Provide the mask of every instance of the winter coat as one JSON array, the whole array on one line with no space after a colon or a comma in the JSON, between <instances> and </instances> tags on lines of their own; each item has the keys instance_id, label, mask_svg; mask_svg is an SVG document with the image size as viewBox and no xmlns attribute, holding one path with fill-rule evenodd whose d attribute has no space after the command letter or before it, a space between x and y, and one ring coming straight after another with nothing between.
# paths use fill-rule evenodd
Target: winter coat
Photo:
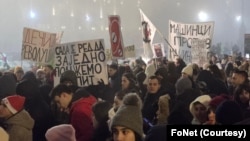
<instances>
[{"instance_id":1,"label":"winter coat","mask_svg":"<svg viewBox=\"0 0 250 141\"><path fill-rule=\"evenodd\" d=\"M16 82L14 75L10 74L6 74L0 77L0 99L1 99L8 96L12 95L16 93L16 84L17 80Z\"/></svg>"},{"instance_id":2,"label":"winter coat","mask_svg":"<svg viewBox=\"0 0 250 141\"><path fill-rule=\"evenodd\" d=\"M18 113L14 115L8 119L3 123L6 131L9 135L9 141L32 141L32 130L34 126L34 121L27 111L25 110L23 110Z\"/></svg>"},{"instance_id":3,"label":"winter coat","mask_svg":"<svg viewBox=\"0 0 250 141\"><path fill-rule=\"evenodd\" d=\"M93 104L97 101L95 97L91 95L88 97L83 97L73 102L71 107L70 110L70 124L75 128L76 132L76 137L77 141L90 141L92 137L94 128L93 126L92 117L92 108Z\"/></svg>"}]
</instances>

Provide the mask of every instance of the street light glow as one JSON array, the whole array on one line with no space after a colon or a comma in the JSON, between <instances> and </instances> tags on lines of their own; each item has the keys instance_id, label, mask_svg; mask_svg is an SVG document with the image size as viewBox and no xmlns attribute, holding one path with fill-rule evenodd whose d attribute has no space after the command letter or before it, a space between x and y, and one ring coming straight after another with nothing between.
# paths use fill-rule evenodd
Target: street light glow
<instances>
[{"instance_id":1,"label":"street light glow","mask_svg":"<svg viewBox=\"0 0 250 141\"><path fill-rule=\"evenodd\" d=\"M198 16L200 21L206 21L208 19L208 15L204 12L203 11L199 12Z\"/></svg>"}]
</instances>

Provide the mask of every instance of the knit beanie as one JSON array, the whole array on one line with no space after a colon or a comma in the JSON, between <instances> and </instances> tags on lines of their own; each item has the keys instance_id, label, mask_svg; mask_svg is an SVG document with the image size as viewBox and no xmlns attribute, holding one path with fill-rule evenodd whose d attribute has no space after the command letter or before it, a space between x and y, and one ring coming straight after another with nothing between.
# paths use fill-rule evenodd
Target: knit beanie
<instances>
[{"instance_id":1,"label":"knit beanie","mask_svg":"<svg viewBox=\"0 0 250 141\"><path fill-rule=\"evenodd\" d=\"M75 134L75 130L72 125L68 124L62 124L60 125L54 126L48 129L45 135L46 139L49 141L76 141Z\"/></svg>"},{"instance_id":2,"label":"knit beanie","mask_svg":"<svg viewBox=\"0 0 250 141\"><path fill-rule=\"evenodd\" d=\"M20 111L24 108L25 97L17 95L11 95L13 96L4 97L6 98L2 99L2 103L6 105L6 106L10 111L12 114L15 114Z\"/></svg>"},{"instance_id":3,"label":"knit beanie","mask_svg":"<svg viewBox=\"0 0 250 141\"><path fill-rule=\"evenodd\" d=\"M222 102L217 108L215 112L216 117L216 121L221 124L224 125L230 125L234 124L243 120L243 113L239 105L239 104L232 100L226 100Z\"/></svg>"},{"instance_id":4,"label":"knit beanie","mask_svg":"<svg viewBox=\"0 0 250 141\"><path fill-rule=\"evenodd\" d=\"M73 85L77 86L77 77L75 72L71 70L66 70L66 71L62 73L60 79L60 83L63 83L65 81L70 81Z\"/></svg>"},{"instance_id":5,"label":"knit beanie","mask_svg":"<svg viewBox=\"0 0 250 141\"><path fill-rule=\"evenodd\" d=\"M224 101L226 100L230 100L230 97L229 96L225 94L221 94L221 95L216 96L212 98L209 104L210 107L217 108L219 104L220 104Z\"/></svg>"},{"instance_id":6,"label":"knit beanie","mask_svg":"<svg viewBox=\"0 0 250 141\"><path fill-rule=\"evenodd\" d=\"M9 136L7 132L2 128L0 126L0 133L1 141L9 141Z\"/></svg>"},{"instance_id":7,"label":"knit beanie","mask_svg":"<svg viewBox=\"0 0 250 141\"><path fill-rule=\"evenodd\" d=\"M114 63L112 63L109 67L113 69L118 70L118 64Z\"/></svg>"},{"instance_id":8,"label":"knit beanie","mask_svg":"<svg viewBox=\"0 0 250 141\"><path fill-rule=\"evenodd\" d=\"M194 109L194 105L193 104L197 102L198 102L205 106L206 108L207 109L208 109L210 101L211 101L211 97L208 95L202 95L198 97L196 99L190 103L189 108L189 109L193 116Z\"/></svg>"},{"instance_id":9,"label":"knit beanie","mask_svg":"<svg viewBox=\"0 0 250 141\"><path fill-rule=\"evenodd\" d=\"M184 73L188 75L188 76L192 76L193 74L193 68L191 64L188 65L182 69L182 73Z\"/></svg>"},{"instance_id":10,"label":"knit beanie","mask_svg":"<svg viewBox=\"0 0 250 141\"><path fill-rule=\"evenodd\" d=\"M135 93L129 93L124 97L122 105L119 108L115 115L111 120L110 125L110 129L111 129L116 126L121 126L126 127L132 130L136 133L142 137L143 135L143 120L141 111L142 103L140 97Z\"/></svg>"},{"instance_id":11,"label":"knit beanie","mask_svg":"<svg viewBox=\"0 0 250 141\"><path fill-rule=\"evenodd\" d=\"M176 94L179 95L183 93L186 89L188 89L192 88L192 83L190 79L188 78L184 78L182 77L178 79L175 85L176 90Z\"/></svg>"}]
</instances>

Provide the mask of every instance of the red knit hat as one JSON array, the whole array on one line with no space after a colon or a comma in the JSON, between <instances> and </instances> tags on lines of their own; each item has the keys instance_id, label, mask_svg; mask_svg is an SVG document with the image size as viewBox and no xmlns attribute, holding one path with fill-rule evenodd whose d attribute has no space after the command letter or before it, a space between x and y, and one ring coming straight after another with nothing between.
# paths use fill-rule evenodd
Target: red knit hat
<instances>
[{"instance_id":1,"label":"red knit hat","mask_svg":"<svg viewBox=\"0 0 250 141\"><path fill-rule=\"evenodd\" d=\"M4 97L6 98L2 99L2 103L6 105L6 106L10 111L11 113L15 114L23 109L25 100L25 97L18 95L11 95L13 96Z\"/></svg>"},{"instance_id":2,"label":"red knit hat","mask_svg":"<svg viewBox=\"0 0 250 141\"><path fill-rule=\"evenodd\" d=\"M225 94L223 94L213 97L209 104L209 106L216 108L217 106L225 100L230 100L231 99L230 96L229 96Z\"/></svg>"}]
</instances>

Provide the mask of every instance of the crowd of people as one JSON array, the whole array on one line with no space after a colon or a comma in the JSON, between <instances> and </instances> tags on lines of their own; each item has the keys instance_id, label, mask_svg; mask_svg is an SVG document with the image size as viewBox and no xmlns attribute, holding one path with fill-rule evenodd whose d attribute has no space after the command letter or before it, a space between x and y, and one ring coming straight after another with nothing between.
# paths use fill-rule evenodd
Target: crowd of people
<instances>
[{"instance_id":1,"label":"crowd of people","mask_svg":"<svg viewBox=\"0 0 250 141\"><path fill-rule=\"evenodd\" d=\"M250 120L250 111L249 104L250 100L249 69L249 61L243 58L239 59L231 56L226 56L221 59L213 55L211 59L202 66L195 63L186 64L183 59L179 57L172 61L166 59L165 57L161 58L152 59L146 62L140 57L130 61L129 63L119 64L115 61L108 65L107 68L109 83L105 84L101 80L98 85L83 86L79 86L77 82L77 76L75 72L71 70L67 70L61 75L59 85L54 85L53 75L56 75L52 65L47 65L35 67L25 72L21 66L0 72L0 131L1 141L21 141L134 141L166 141L166 125L225 125L248 124Z\"/></svg>"}]
</instances>

